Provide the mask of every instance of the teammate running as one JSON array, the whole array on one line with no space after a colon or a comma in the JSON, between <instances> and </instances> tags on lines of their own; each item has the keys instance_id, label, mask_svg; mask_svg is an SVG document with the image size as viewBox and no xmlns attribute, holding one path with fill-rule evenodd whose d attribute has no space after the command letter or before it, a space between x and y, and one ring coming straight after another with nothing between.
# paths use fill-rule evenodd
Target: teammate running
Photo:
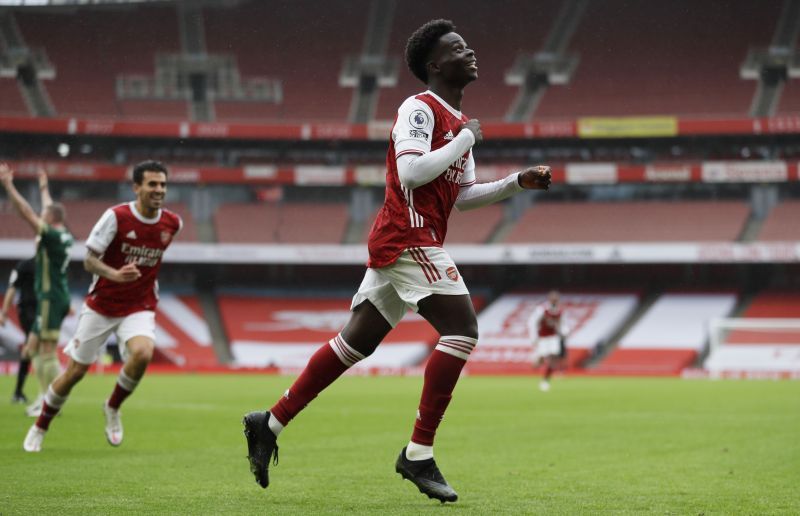
<instances>
[{"instance_id":1,"label":"teammate running","mask_svg":"<svg viewBox=\"0 0 800 516\"><path fill-rule=\"evenodd\" d=\"M176 214L162 208L167 188L167 168L159 162L146 161L133 168L133 189L137 199L133 202L121 204L106 210L94 227L86 244L88 253L83 266L95 276L80 314L76 332L65 350L70 357L67 368L48 388L40 415L25 437L23 448L29 452L38 452L53 418L65 403L71 390L83 377L97 357L109 335L115 331L125 362L111 396L103 405L106 438L112 446L119 446L124 438L119 407L134 390L143 376L153 354L155 337L155 310L158 299L157 276L164 252L182 227L182 219Z\"/></svg>"},{"instance_id":2,"label":"teammate running","mask_svg":"<svg viewBox=\"0 0 800 516\"><path fill-rule=\"evenodd\" d=\"M374 223L368 242L369 253L368 270L351 304L352 317L340 333L316 351L296 381L268 412L252 412L244 418L251 470L260 486L267 488L269 461L278 458L277 437L287 424L324 389L352 366L372 353L410 307L424 317L441 336L426 365L423 390L410 443L401 450L394 467L401 476L413 482L423 494L444 502L457 500L457 494L442 476L433 458L434 437L462 369L478 339L476 315L465 283L452 259L442 247L447 231L447 220L453 206L465 211L499 201L525 189L549 189L550 167L541 166L527 169L491 183L477 184L472 148L483 140L479 123L460 113L464 87L478 78L476 57L450 21L434 20L423 25L409 39L406 48L406 61L413 74L429 87L427 91L407 99L399 108L388 149L385 202Z\"/></svg>"},{"instance_id":3,"label":"teammate running","mask_svg":"<svg viewBox=\"0 0 800 516\"><path fill-rule=\"evenodd\" d=\"M565 344L566 332L564 328L562 316L563 312L560 302L560 297L558 291L551 291L548 296L548 302L536 308L529 319L528 324L529 334L534 344L533 363L535 368L545 364L543 376L539 386L541 391L546 392L550 390L550 379L554 370L560 366L566 354Z\"/></svg>"}]
</instances>

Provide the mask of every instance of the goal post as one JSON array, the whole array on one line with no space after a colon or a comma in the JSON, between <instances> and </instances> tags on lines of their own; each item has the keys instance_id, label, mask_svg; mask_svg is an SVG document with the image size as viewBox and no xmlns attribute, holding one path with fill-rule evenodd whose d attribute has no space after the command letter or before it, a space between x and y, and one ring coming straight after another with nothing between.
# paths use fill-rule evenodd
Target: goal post
<instances>
[{"instance_id":1,"label":"goal post","mask_svg":"<svg viewBox=\"0 0 800 516\"><path fill-rule=\"evenodd\" d=\"M746 318L728 317L709 320L709 353L704 365L706 370L713 375L778 376L800 377L800 318Z\"/></svg>"}]
</instances>

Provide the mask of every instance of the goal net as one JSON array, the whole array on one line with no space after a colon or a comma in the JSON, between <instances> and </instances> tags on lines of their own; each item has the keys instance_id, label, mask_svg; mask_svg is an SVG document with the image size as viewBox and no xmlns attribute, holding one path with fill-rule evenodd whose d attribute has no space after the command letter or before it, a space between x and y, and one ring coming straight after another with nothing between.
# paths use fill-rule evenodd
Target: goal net
<instances>
[{"instance_id":1,"label":"goal net","mask_svg":"<svg viewBox=\"0 0 800 516\"><path fill-rule=\"evenodd\" d=\"M705 362L705 369L713 376L750 377L787 377L800 378L800 319L774 318L717 318L709 322L709 354Z\"/></svg>"}]
</instances>

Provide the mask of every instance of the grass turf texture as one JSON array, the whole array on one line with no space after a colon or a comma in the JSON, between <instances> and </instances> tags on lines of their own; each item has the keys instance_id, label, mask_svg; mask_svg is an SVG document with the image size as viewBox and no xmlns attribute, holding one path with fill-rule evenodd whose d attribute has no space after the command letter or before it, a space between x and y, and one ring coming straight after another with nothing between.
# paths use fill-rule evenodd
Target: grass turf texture
<instances>
[{"instance_id":1,"label":"grass turf texture","mask_svg":"<svg viewBox=\"0 0 800 516\"><path fill-rule=\"evenodd\" d=\"M265 492L258 487L248 469L241 419L244 412L269 405L291 383L287 377L254 376L150 375L122 408L126 439L120 448L111 448L104 439L101 403L111 390L115 377L89 376L74 391L61 417L56 418L40 454L25 454L20 447L31 420L21 415L21 406L0 405L0 510L3 514L224 513L303 514L338 513L578 514L582 513L735 514L800 513L800 381L688 381L676 379L556 378L549 394L537 391L538 378L471 377L462 379L438 435L436 454L440 468L459 494L459 502L445 506L426 498L394 472L394 459L410 435L422 379L344 377L319 398L287 428L280 439L280 465L271 469L271 485ZM12 377L0 377L0 392L11 394Z\"/></svg>"}]
</instances>

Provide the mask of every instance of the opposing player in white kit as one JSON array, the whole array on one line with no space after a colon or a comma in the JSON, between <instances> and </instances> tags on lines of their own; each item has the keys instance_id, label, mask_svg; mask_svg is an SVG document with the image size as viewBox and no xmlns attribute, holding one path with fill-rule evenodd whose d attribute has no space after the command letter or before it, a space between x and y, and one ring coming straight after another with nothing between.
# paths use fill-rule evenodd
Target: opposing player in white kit
<instances>
[{"instance_id":1,"label":"opposing player in white kit","mask_svg":"<svg viewBox=\"0 0 800 516\"><path fill-rule=\"evenodd\" d=\"M539 388L544 392L549 391L550 387L550 379L555 369L559 367L565 354L565 345L566 331L563 321L563 312L560 302L560 297L558 291L551 291L548 295L548 302L537 307L529 318L528 325L529 334L534 344L533 363L535 368L545 364L545 368Z\"/></svg>"},{"instance_id":2,"label":"opposing player in white kit","mask_svg":"<svg viewBox=\"0 0 800 516\"><path fill-rule=\"evenodd\" d=\"M24 440L23 447L28 452L40 452L43 439L53 418L65 403L71 390L84 376L97 357L105 341L112 332L116 334L125 363L110 398L102 405L106 421L105 432L108 442L115 447L121 444L123 436L119 407L135 388L143 376L153 354L155 342L155 310L158 299L157 276L164 252L182 227L182 219L176 214L162 208L167 188L167 168L159 162L147 161L137 165L133 171L133 189L136 195L136 201L118 205L107 210L94 227L87 242L87 256L84 262L85 269L95 276L81 312L75 334L64 351L70 356L67 369L51 383L46 394L41 413Z\"/></svg>"},{"instance_id":3,"label":"opposing player in white kit","mask_svg":"<svg viewBox=\"0 0 800 516\"><path fill-rule=\"evenodd\" d=\"M454 204L460 210L476 208L501 200L525 189L548 189L550 182L550 167L533 167L491 183L476 184L475 164L471 148L482 141L481 125L460 113L464 87L477 78L477 59L450 21L436 20L424 24L409 39L406 48L406 61L413 74L429 87L427 91L408 98L399 108L388 147L385 201L368 237L369 259L366 275L351 303L352 317L341 332L315 352L302 374L269 411L246 414L244 421L251 470L262 487L269 485L268 467L273 455L277 462L277 435L306 405L350 367L371 354L410 308L421 315L442 335L426 365L423 389L410 442L401 450L394 469L405 478L411 480L423 494L444 502L457 500L457 494L444 479L433 458L433 439L462 369L478 338L476 315L465 283L454 262L442 247L447 231L447 220Z\"/></svg>"}]
</instances>

